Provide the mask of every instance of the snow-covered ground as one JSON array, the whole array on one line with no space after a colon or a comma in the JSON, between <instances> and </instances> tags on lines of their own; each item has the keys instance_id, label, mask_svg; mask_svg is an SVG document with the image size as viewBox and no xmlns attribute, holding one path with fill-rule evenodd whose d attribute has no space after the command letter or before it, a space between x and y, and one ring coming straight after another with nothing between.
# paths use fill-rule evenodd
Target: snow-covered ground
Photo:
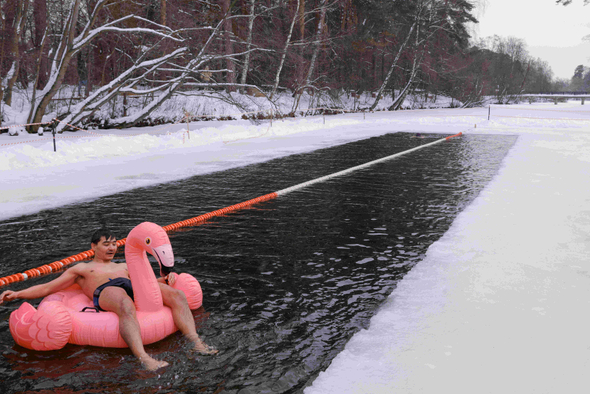
<instances>
[{"instance_id":1,"label":"snow-covered ground","mask_svg":"<svg viewBox=\"0 0 590 394\"><path fill-rule=\"evenodd\" d=\"M305 393L527 393L586 393L590 384L590 318L590 181L590 121L564 120L590 118L590 107L580 107L579 102L566 105L523 105L492 109L492 121L479 122L474 133L515 133L519 139L504 161L500 172L473 203L459 215L447 233L429 248L425 259L407 274L371 322L369 329L358 333ZM494 118L493 113L510 116L541 117L548 119Z\"/></svg>"},{"instance_id":2,"label":"snow-covered ground","mask_svg":"<svg viewBox=\"0 0 590 394\"><path fill-rule=\"evenodd\" d=\"M446 234L429 248L425 259L407 274L371 321L370 328L357 333L338 356L304 393L441 393L583 393L590 387L590 321L587 317L590 301L590 107L575 103L492 106L489 122L487 108L422 110L300 118L253 125L245 121L190 123L190 140L184 125L124 130L129 136L100 136L83 132L67 133L57 140L57 152L53 152L52 138L0 135L0 220L139 187L266 160L397 131L445 133L517 134L518 140L504 161L500 171L474 202L461 213ZM108 130L91 133L108 134Z\"/></svg>"}]
</instances>

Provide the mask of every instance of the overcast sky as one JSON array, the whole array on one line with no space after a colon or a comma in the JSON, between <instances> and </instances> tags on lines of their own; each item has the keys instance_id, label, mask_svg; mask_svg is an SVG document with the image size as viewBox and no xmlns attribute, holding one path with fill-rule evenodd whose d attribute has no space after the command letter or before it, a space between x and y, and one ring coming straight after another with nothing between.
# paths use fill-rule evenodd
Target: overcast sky
<instances>
[{"instance_id":1,"label":"overcast sky","mask_svg":"<svg viewBox=\"0 0 590 394\"><path fill-rule=\"evenodd\" d=\"M512 36L524 39L527 44L529 53L532 57L546 60L550 65L556 78L571 78L576 67L580 64L590 67L590 42L582 39L590 34L590 5L583 7L583 0L576 0L568 6L557 5L555 0L487 0L484 9L480 9L475 13L480 23L475 26L475 36L481 38L496 35L504 37Z\"/></svg>"}]
</instances>

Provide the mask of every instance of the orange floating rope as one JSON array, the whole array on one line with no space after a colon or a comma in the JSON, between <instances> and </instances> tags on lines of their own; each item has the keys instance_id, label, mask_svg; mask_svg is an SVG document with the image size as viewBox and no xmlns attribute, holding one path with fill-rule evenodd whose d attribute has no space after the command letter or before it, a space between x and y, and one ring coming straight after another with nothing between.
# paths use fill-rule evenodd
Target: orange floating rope
<instances>
[{"instance_id":1,"label":"orange floating rope","mask_svg":"<svg viewBox=\"0 0 590 394\"><path fill-rule=\"evenodd\" d=\"M444 139L448 141L449 140L452 138L458 137L463 135L463 134L461 131L460 133L447 137Z\"/></svg>"},{"instance_id":2,"label":"orange floating rope","mask_svg":"<svg viewBox=\"0 0 590 394\"><path fill-rule=\"evenodd\" d=\"M91 259L94 255L94 250L88 250L66 258L34 269L30 269L24 272L0 278L0 286L6 285L12 283L26 280L29 278L43 275L58 271L70 264L77 262ZM223 215L246 207L258 203L278 197L276 193L271 193L244 202L220 209L186 220L168 225L162 228L167 232L173 231L181 228L195 225L206 221L214 217ZM117 240L117 248L126 245L126 238Z\"/></svg>"},{"instance_id":3,"label":"orange floating rope","mask_svg":"<svg viewBox=\"0 0 590 394\"><path fill-rule=\"evenodd\" d=\"M395 158L419 149L458 137L464 135L461 131L460 133L414 148L380 159L342 171L309 181L281 190L267 194L236 204L201 215L162 227L167 233L184 227L193 226L205 222L211 218L224 215L253 205L259 203L274 199L280 196L322 181L347 174L358 169L365 168L371 165ZM0 278L0 287L15 282L27 280L28 278L42 275L58 271L72 263L91 259L94 255L94 250L88 250L55 262L34 269L30 269L24 272ZM117 241L117 248L126 244L126 237Z\"/></svg>"}]
</instances>

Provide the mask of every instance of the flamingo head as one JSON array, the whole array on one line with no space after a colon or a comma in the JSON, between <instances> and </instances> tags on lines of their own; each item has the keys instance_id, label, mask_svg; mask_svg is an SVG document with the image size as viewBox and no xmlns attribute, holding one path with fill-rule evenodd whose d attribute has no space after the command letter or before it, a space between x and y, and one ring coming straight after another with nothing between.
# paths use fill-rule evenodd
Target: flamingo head
<instances>
[{"instance_id":1,"label":"flamingo head","mask_svg":"<svg viewBox=\"0 0 590 394\"><path fill-rule=\"evenodd\" d=\"M171 244L168 235L162 227L154 223L144 222L134 228L129 234L127 238L127 247L137 248L151 254L158 261L162 275L165 276L172 272L174 265L174 256Z\"/></svg>"}]
</instances>

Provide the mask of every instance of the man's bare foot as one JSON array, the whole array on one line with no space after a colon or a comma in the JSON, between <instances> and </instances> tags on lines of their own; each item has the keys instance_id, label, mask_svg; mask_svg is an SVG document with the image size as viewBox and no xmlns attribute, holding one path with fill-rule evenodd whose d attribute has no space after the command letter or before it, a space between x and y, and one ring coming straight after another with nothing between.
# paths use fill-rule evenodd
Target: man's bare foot
<instances>
[{"instance_id":1,"label":"man's bare foot","mask_svg":"<svg viewBox=\"0 0 590 394\"><path fill-rule=\"evenodd\" d=\"M165 367L169 365L170 364L165 361L163 361L157 360L147 355L145 356L140 358L140 361L145 368L150 371L154 371L161 368Z\"/></svg>"},{"instance_id":2,"label":"man's bare foot","mask_svg":"<svg viewBox=\"0 0 590 394\"><path fill-rule=\"evenodd\" d=\"M205 355L214 355L218 353L218 350L205 344L198 336L189 339L194 343L194 347L192 350L200 354Z\"/></svg>"}]
</instances>

